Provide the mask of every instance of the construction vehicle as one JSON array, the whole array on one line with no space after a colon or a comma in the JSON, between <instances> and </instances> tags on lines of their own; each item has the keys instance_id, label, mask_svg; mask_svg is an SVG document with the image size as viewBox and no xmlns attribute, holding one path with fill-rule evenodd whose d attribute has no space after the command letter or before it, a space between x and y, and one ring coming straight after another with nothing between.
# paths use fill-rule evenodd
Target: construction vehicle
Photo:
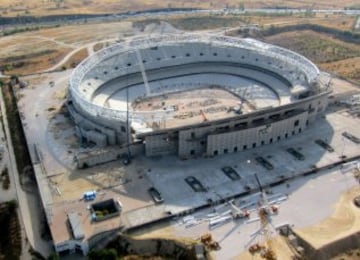
<instances>
[{"instance_id":1,"label":"construction vehicle","mask_svg":"<svg viewBox=\"0 0 360 260\"><path fill-rule=\"evenodd\" d=\"M206 247L211 250L220 250L221 248L218 242L214 241L211 234L209 233L205 233L207 234L202 235L200 239L201 241L205 246Z\"/></svg>"},{"instance_id":2,"label":"construction vehicle","mask_svg":"<svg viewBox=\"0 0 360 260\"><path fill-rule=\"evenodd\" d=\"M245 218L249 218L250 214L251 213L247 210L238 208L234 203L234 200L232 200L228 202L231 208L231 214L234 219Z\"/></svg>"}]
</instances>

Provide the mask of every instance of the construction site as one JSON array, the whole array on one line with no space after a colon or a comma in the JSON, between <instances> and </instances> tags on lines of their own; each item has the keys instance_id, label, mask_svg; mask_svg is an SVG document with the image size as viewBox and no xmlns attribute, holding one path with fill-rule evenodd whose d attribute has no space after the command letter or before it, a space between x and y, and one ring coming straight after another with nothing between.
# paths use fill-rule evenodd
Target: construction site
<instances>
[{"instance_id":1,"label":"construction site","mask_svg":"<svg viewBox=\"0 0 360 260\"><path fill-rule=\"evenodd\" d=\"M358 209L352 201L359 193L358 179L353 174L359 167L359 90L358 86L319 71L312 62L296 53L252 39L237 39L216 34L192 35L183 34L137 37L110 46L84 60L74 71L60 71L23 77L30 83L29 87L17 87L18 105L46 217L55 251L61 255L76 253L85 255L104 241L116 238L119 232L147 240L141 248L141 243L129 242L128 252L140 255L150 252L159 253L157 240L175 237L174 242L163 247L185 253L173 244L189 238L199 259L288 259L306 257L326 260L354 247L345 240L349 237L356 237L359 230ZM337 212L329 223L335 207L345 206L347 214L342 215ZM329 245L341 240L346 242L337 250L331 250ZM336 226L333 231L322 237L323 229Z\"/></svg>"},{"instance_id":2,"label":"construction site","mask_svg":"<svg viewBox=\"0 0 360 260\"><path fill-rule=\"evenodd\" d=\"M150 127L154 129L162 129L179 127L184 125L193 124L220 119L224 119L235 116L233 114L244 114L256 110L256 107L248 101L243 99L239 96L225 90L218 86L213 85L213 86L206 87L189 91L184 91L166 94L158 96L144 98L135 100L132 104L133 111L174 110L174 115L171 119L166 118L157 122L153 122ZM241 96L246 96L246 94L242 94Z\"/></svg>"}]
</instances>

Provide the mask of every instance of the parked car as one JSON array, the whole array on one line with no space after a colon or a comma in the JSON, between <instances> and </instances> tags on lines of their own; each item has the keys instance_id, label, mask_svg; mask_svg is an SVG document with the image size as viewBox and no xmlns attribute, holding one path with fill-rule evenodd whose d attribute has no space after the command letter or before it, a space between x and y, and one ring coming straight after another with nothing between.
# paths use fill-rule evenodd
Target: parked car
<instances>
[{"instance_id":1,"label":"parked car","mask_svg":"<svg viewBox=\"0 0 360 260\"><path fill-rule=\"evenodd\" d=\"M198 179L192 176L189 176L185 178L185 180L195 192L205 192L206 190L206 189L201 183Z\"/></svg>"},{"instance_id":2,"label":"parked car","mask_svg":"<svg viewBox=\"0 0 360 260\"><path fill-rule=\"evenodd\" d=\"M239 175L232 167L226 166L227 167L223 167L222 170L228 178L229 177L231 180L236 181L234 180L239 180L241 177Z\"/></svg>"},{"instance_id":3,"label":"parked car","mask_svg":"<svg viewBox=\"0 0 360 260\"><path fill-rule=\"evenodd\" d=\"M357 137L345 131L345 132L342 133L342 135L351 141L357 144L360 144L360 138Z\"/></svg>"},{"instance_id":4,"label":"parked car","mask_svg":"<svg viewBox=\"0 0 360 260\"><path fill-rule=\"evenodd\" d=\"M163 203L164 199L162 197L160 193L156 188L152 187L148 189L148 191L150 195L154 201L154 202L158 204Z\"/></svg>"},{"instance_id":5,"label":"parked car","mask_svg":"<svg viewBox=\"0 0 360 260\"><path fill-rule=\"evenodd\" d=\"M297 159L297 160L301 160L301 161L305 160L305 156L301 153L293 148L289 148L285 150Z\"/></svg>"},{"instance_id":6,"label":"parked car","mask_svg":"<svg viewBox=\"0 0 360 260\"><path fill-rule=\"evenodd\" d=\"M273 165L267 160L265 158L261 157L256 157L255 160L265 168L268 170L270 170L274 169Z\"/></svg>"},{"instance_id":7,"label":"parked car","mask_svg":"<svg viewBox=\"0 0 360 260\"><path fill-rule=\"evenodd\" d=\"M318 140L315 140L315 143L322 147L324 149L328 151L329 152L334 152L333 146L332 148L328 143L327 144L324 140L320 139L316 139Z\"/></svg>"}]
</instances>

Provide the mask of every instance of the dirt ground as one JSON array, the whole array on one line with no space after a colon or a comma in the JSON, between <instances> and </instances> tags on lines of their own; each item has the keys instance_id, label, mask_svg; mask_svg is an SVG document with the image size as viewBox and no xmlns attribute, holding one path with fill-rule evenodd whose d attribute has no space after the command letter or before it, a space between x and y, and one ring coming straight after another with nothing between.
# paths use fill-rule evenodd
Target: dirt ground
<instances>
[{"instance_id":1,"label":"dirt ground","mask_svg":"<svg viewBox=\"0 0 360 260\"><path fill-rule=\"evenodd\" d=\"M331 259L332 260L359 260L360 258L360 249L355 249L357 250L350 250Z\"/></svg>"},{"instance_id":2,"label":"dirt ground","mask_svg":"<svg viewBox=\"0 0 360 260\"><path fill-rule=\"evenodd\" d=\"M265 40L270 43L284 47L300 53L318 65L321 69L359 82L360 78L359 74L360 70L360 45L356 44L348 43L338 40L326 35L311 31L297 31L295 32L287 32L268 37Z\"/></svg>"},{"instance_id":3,"label":"dirt ground","mask_svg":"<svg viewBox=\"0 0 360 260\"><path fill-rule=\"evenodd\" d=\"M335 206L333 215L323 220L323 221L316 225L298 230L295 230L297 234L303 238L311 244L315 249L320 248L332 241L335 241L339 239L360 231L360 209L355 206L353 199L360 194L360 187L354 187L343 195Z\"/></svg>"},{"instance_id":4,"label":"dirt ground","mask_svg":"<svg viewBox=\"0 0 360 260\"><path fill-rule=\"evenodd\" d=\"M137 34L140 29L132 25L140 21L130 21L96 24L89 24L65 26L22 33L0 38L0 68L5 69L5 74L25 74L43 71L52 67L64 58L67 54L88 44L106 40L113 41L125 35ZM358 80L359 70L359 64L358 60L360 47L357 45L345 43L327 36L312 32L290 32L268 37L270 42L291 48L296 51L298 50L306 56L317 63L321 68L342 76ZM207 29L211 19L210 28L217 28L238 26L244 23L258 24L262 26L268 26L272 25L279 26L297 23L312 23L345 30L351 29L355 22L355 17L336 15L330 15L326 18L322 14L314 17L303 17L298 15L280 16L245 16L218 16L214 22L210 17L179 16L175 18L165 19L171 24L178 28L189 29ZM75 54L65 66L69 67L85 56L84 50ZM104 46L103 42L92 47L96 50ZM10 1L0 1L0 6ZM303 46L305 41L309 45ZM70 0L65 3L73 2Z\"/></svg>"},{"instance_id":5,"label":"dirt ground","mask_svg":"<svg viewBox=\"0 0 360 260\"><path fill-rule=\"evenodd\" d=\"M92 42L103 41L119 37L119 34L133 32L132 22L119 22L117 23L108 23L92 25L87 24L76 26L70 26L40 30L39 31L23 33L0 38L0 68L5 69L5 74L25 74L39 72L51 68L64 58L67 54L74 50ZM70 64L78 62L87 55L85 49L74 54L70 59Z\"/></svg>"},{"instance_id":6,"label":"dirt ground","mask_svg":"<svg viewBox=\"0 0 360 260\"><path fill-rule=\"evenodd\" d=\"M184 92L180 92L148 98L136 103L133 107L135 111L148 111L161 110L164 108L174 108L175 110L174 119L166 120L166 126L159 125L160 128L165 127L167 128L172 127L176 127L192 123L200 123L204 121L208 121L234 116L234 112L228 112L228 108L239 106L240 98L227 91L220 89L198 89ZM246 113L251 110L247 104L245 103L242 110Z\"/></svg>"},{"instance_id":7,"label":"dirt ground","mask_svg":"<svg viewBox=\"0 0 360 260\"><path fill-rule=\"evenodd\" d=\"M260 16L262 15L254 16L256 15L247 16L248 22L254 24L258 24L264 26L269 26L273 25L280 26L296 24L300 24L305 22L311 24L315 24L342 30L350 30L353 28L355 21L354 17L341 15L331 15L331 16L319 13L314 16L310 17L306 17L302 14L295 15L281 16L275 17L277 16ZM331 19L328 18L331 17Z\"/></svg>"},{"instance_id":8,"label":"dirt ground","mask_svg":"<svg viewBox=\"0 0 360 260\"><path fill-rule=\"evenodd\" d=\"M80 50L73 55L71 57L67 62L62 65L66 68L74 68L84 59L88 57L88 50L85 48L84 48Z\"/></svg>"},{"instance_id":9,"label":"dirt ground","mask_svg":"<svg viewBox=\"0 0 360 260\"><path fill-rule=\"evenodd\" d=\"M44 15L67 14L80 14L124 12L135 10L139 10L159 8L208 8L213 9L230 7L235 8L242 7L249 8L287 7L298 8L335 8L354 7L360 3L355 0L346 0L342 1L332 0L321 0L317 1L309 0L296 1L292 0L270 0L266 1L260 0L248 0L240 1L236 0L214 1L197 0L199 1L187 0L178 1L170 0L165 1L149 0L135 0L131 1L121 0L75 0L57 1L19 0L2 0L0 3L0 8L2 8L1 16L33 15L40 16Z\"/></svg>"},{"instance_id":10,"label":"dirt ground","mask_svg":"<svg viewBox=\"0 0 360 260\"><path fill-rule=\"evenodd\" d=\"M316 249L330 242L359 231L360 227L360 209L355 206L352 199L360 194L360 187L354 187L343 194L334 207L334 213L319 223L312 226L300 229L295 231L312 244ZM140 239L159 238L171 238L175 232L176 227L164 224L159 225L155 225L132 234L135 237ZM278 259L282 260L293 259L294 256L298 256L291 247L288 246L288 242L282 236L277 236L272 241L273 248L276 253ZM353 251L348 251L332 259L334 260L352 260L359 259L360 254L359 250L351 250ZM258 260L263 259L258 254L252 255L247 251L245 251L233 259L246 260ZM180 239L186 239L184 236ZM203 234L200 232L199 237Z\"/></svg>"},{"instance_id":11,"label":"dirt ground","mask_svg":"<svg viewBox=\"0 0 360 260\"><path fill-rule=\"evenodd\" d=\"M282 260L289 259L293 259L293 258L296 254L290 249L287 243L283 237L279 236L275 238L274 238L272 242L272 243L277 259ZM264 259L258 254L251 255L248 251L244 251L244 252L234 259L241 260L260 260Z\"/></svg>"},{"instance_id":12,"label":"dirt ground","mask_svg":"<svg viewBox=\"0 0 360 260\"><path fill-rule=\"evenodd\" d=\"M354 57L356 58L351 58L343 60L331 62L329 63L319 65L321 69L334 72L338 75L344 76L345 77L350 78L358 82L360 82L360 57Z\"/></svg>"}]
</instances>

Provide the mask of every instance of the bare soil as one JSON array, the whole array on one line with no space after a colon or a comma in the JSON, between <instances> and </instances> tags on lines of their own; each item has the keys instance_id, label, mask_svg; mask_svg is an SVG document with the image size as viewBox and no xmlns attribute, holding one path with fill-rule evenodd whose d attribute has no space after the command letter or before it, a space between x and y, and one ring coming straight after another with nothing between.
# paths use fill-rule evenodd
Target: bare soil
<instances>
[{"instance_id":1,"label":"bare soil","mask_svg":"<svg viewBox=\"0 0 360 260\"><path fill-rule=\"evenodd\" d=\"M71 57L67 62L63 64L63 67L66 68L74 68L83 60L88 57L88 50L85 48L84 48L80 50L73 55Z\"/></svg>"},{"instance_id":2,"label":"bare soil","mask_svg":"<svg viewBox=\"0 0 360 260\"><path fill-rule=\"evenodd\" d=\"M335 257L330 260L359 260L360 258L360 249L356 249L354 250L350 250Z\"/></svg>"},{"instance_id":3,"label":"bare soil","mask_svg":"<svg viewBox=\"0 0 360 260\"><path fill-rule=\"evenodd\" d=\"M284 238L285 237L278 236L272 240L272 246L278 260L279 259L297 259L293 257L297 256L296 255L290 248ZM248 251L244 251L244 252L235 258L235 259L240 260L260 260L265 259L260 256L260 254L256 254L252 255Z\"/></svg>"},{"instance_id":4,"label":"bare soil","mask_svg":"<svg viewBox=\"0 0 360 260\"><path fill-rule=\"evenodd\" d=\"M43 70L48 69L56 64L75 48L78 48L88 43L94 42L117 36L122 32L126 33L132 30L132 22L122 22L120 23L109 23L93 25L68 26L64 27L40 30L41 31L23 33L0 38L0 68L4 69L6 74L19 74L17 75L39 72ZM70 65L79 61L86 56L84 49L71 58Z\"/></svg>"},{"instance_id":5,"label":"bare soil","mask_svg":"<svg viewBox=\"0 0 360 260\"><path fill-rule=\"evenodd\" d=\"M94 52L96 52L102 49L103 47L104 49L104 43L98 43L94 45L93 48Z\"/></svg>"},{"instance_id":6,"label":"bare soil","mask_svg":"<svg viewBox=\"0 0 360 260\"><path fill-rule=\"evenodd\" d=\"M284 26L294 24L299 24L306 23L319 25L332 28L343 30L352 30L353 26L355 22L355 18L350 16L338 15L331 15L317 14L313 16L309 17L304 16L302 13L298 15L278 16L260 16L262 15L254 16L250 16L249 18L251 22L257 24L265 26Z\"/></svg>"},{"instance_id":7,"label":"bare soil","mask_svg":"<svg viewBox=\"0 0 360 260\"><path fill-rule=\"evenodd\" d=\"M135 111L154 111L175 108L174 117L175 118L166 120L166 125L157 125L161 128L165 127L167 128L196 123L234 116L234 112L228 112L228 108L239 106L240 98L227 91L221 89L214 88L210 89L200 89L167 94L144 99L132 105ZM245 104L243 109L245 112L249 112L250 108Z\"/></svg>"},{"instance_id":8,"label":"bare soil","mask_svg":"<svg viewBox=\"0 0 360 260\"><path fill-rule=\"evenodd\" d=\"M148 0L134 0L130 1L122 0L81 0L51 1L28 0L25 2L22 0L1 0L0 7L2 11L1 16L33 15L37 16L61 14L85 14L123 12L159 8L206 8L213 9L230 7L233 8L239 8L243 7L250 8L288 7L295 8L335 8L354 7L360 4L355 0L346 0L342 1L332 0L320 0L315 2L311 0L293 1L295 0L270 0L266 1L260 0L248 0L240 1L236 0L214 1L196 0L198 1L188 0L177 1L171 0L166 1Z\"/></svg>"},{"instance_id":9,"label":"bare soil","mask_svg":"<svg viewBox=\"0 0 360 260\"><path fill-rule=\"evenodd\" d=\"M343 194L338 203L336 204L334 213L329 217L320 222L320 223L310 227L304 228L300 230L296 230L296 233L302 237L316 249L319 249L330 243L334 242L344 237L349 236L356 233L360 231L360 209L355 206L353 199L360 194L360 187L355 187L344 194Z\"/></svg>"},{"instance_id":10,"label":"bare soil","mask_svg":"<svg viewBox=\"0 0 360 260\"><path fill-rule=\"evenodd\" d=\"M44 49L43 51L35 52L31 54L27 54L19 56L15 56L10 58L4 59L0 59L0 67L5 68L5 72L9 74L13 74L17 75L22 74L29 74L40 71L44 70L54 65L60 61L71 49L65 48L60 48L58 49Z\"/></svg>"},{"instance_id":11,"label":"bare soil","mask_svg":"<svg viewBox=\"0 0 360 260\"><path fill-rule=\"evenodd\" d=\"M323 70L331 72L340 76L348 78L359 82L360 78L359 74L360 70L360 45L345 42L338 40L326 35L311 31L298 31L296 32L292 32L282 33L268 37L265 40L270 43L278 45L295 51L305 56L315 63Z\"/></svg>"},{"instance_id":12,"label":"bare soil","mask_svg":"<svg viewBox=\"0 0 360 260\"><path fill-rule=\"evenodd\" d=\"M119 34L130 34L135 33L140 29L136 27L152 22L159 22L156 18L149 21L139 19L134 21L97 24L88 24L47 29L31 32L23 33L1 38L0 43L1 56L0 61L0 68L5 69L5 74L27 74L41 71L49 68L65 57L67 53L88 43L100 41L109 38L119 37ZM278 34L264 39L267 41L299 52L315 62L320 68L346 78L359 82L359 68L360 46L340 41L326 35L310 31L298 31ZM248 23L257 24L261 27L278 26L305 23L316 24L349 31L355 23L356 17L336 15L325 15L321 14L313 17L305 17L301 15L266 16L261 15L241 16L221 16L211 17L207 15L197 16L181 16L165 19L177 28L187 30L211 29L238 26ZM66 66L70 67L85 57L85 49L74 56ZM94 46L95 51L99 50L105 44L99 43ZM10 0L2 1L0 4L10 4ZM66 4L71 4L72 0L67 0ZM310 1L301 1L305 4ZM260 3L258 0L253 3Z\"/></svg>"}]
</instances>

